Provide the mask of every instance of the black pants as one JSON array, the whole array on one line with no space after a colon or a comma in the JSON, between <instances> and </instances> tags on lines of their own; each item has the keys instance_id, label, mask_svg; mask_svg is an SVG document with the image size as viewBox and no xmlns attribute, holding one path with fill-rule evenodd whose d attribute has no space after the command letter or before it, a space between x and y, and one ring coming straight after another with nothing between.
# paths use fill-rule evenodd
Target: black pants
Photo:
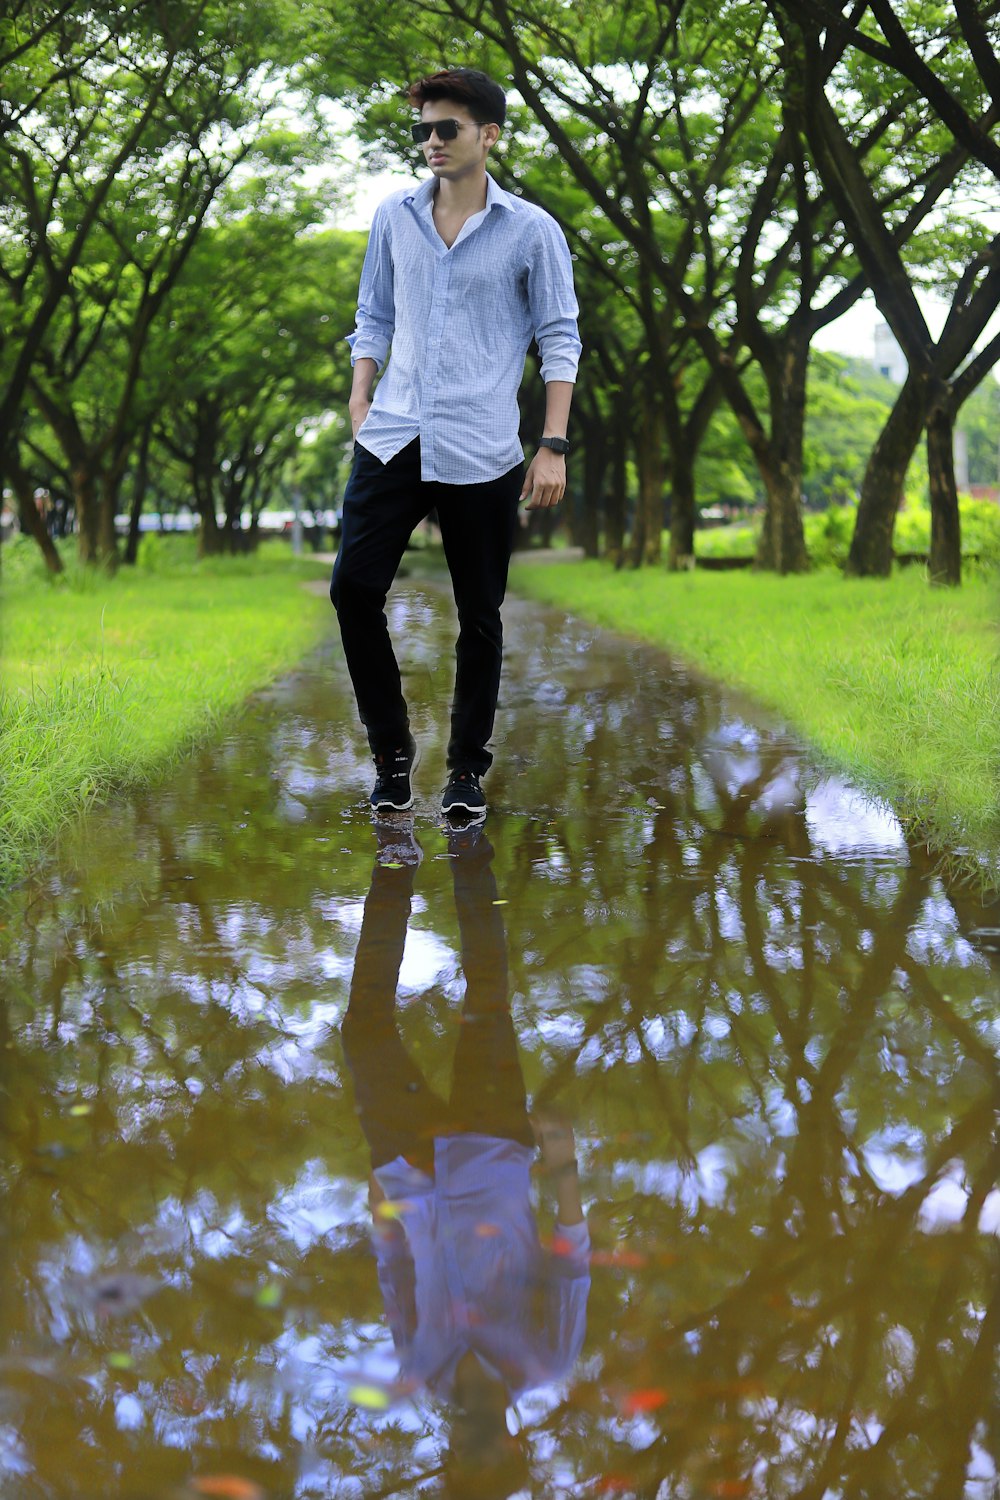
<instances>
[{"instance_id":1,"label":"black pants","mask_svg":"<svg viewBox=\"0 0 1000 1500\"><path fill-rule=\"evenodd\" d=\"M459 618L448 765L466 767L480 774L493 762L486 746L493 729L502 660L501 605L504 597L524 467L520 465L490 482L461 485L421 481L419 441L415 440L385 464L358 444L343 504L342 538L329 592L338 614L346 660L373 754L410 744L409 719L384 611L386 596L413 530L432 510L436 510Z\"/></svg>"},{"instance_id":2,"label":"black pants","mask_svg":"<svg viewBox=\"0 0 1000 1500\"><path fill-rule=\"evenodd\" d=\"M395 1021L396 992L414 884L414 869L375 868L365 910L342 1035L345 1054L354 1082L355 1102L375 1170L401 1154L413 1165L432 1173L435 1136L474 1133L512 1139L533 1149L534 1137L528 1117L524 1083L509 1003L505 933L490 863L493 849L484 841L474 854L453 859L452 868L466 990L447 1101L434 1092L402 1042Z\"/></svg>"}]
</instances>

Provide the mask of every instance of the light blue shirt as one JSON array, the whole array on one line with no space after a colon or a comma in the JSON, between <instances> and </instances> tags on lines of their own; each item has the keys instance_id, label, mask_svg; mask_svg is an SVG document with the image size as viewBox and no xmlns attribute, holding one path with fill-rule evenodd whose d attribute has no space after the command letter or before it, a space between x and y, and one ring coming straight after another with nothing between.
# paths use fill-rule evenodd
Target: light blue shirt
<instances>
[{"instance_id":1,"label":"light blue shirt","mask_svg":"<svg viewBox=\"0 0 1000 1500\"><path fill-rule=\"evenodd\" d=\"M535 1152L515 1142L478 1133L436 1138L433 1177L398 1157L374 1173L393 1208L393 1218L375 1220L374 1243L381 1289L403 1380L414 1381L446 1400L453 1391L455 1372L464 1352L472 1351L488 1370L501 1376L511 1397L568 1376L584 1344L590 1280L590 1243L587 1225L557 1226L551 1249L543 1250L530 1200L530 1171Z\"/></svg>"},{"instance_id":2,"label":"light blue shirt","mask_svg":"<svg viewBox=\"0 0 1000 1500\"><path fill-rule=\"evenodd\" d=\"M375 390L372 407L358 434L359 443L384 463L419 436L422 479L462 485L494 479L522 461L517 396L531 339L538 341L543 381L575 381L581 349L570 252L561 229L546 211L505 191L487 174L487 206L467 220L449 250L432 221L435 178L392 194L376 209L362 271L355 332L348 337L353 365L361 357L374 359L380 370L391 359Z\"/></svg>"}]
</instances>

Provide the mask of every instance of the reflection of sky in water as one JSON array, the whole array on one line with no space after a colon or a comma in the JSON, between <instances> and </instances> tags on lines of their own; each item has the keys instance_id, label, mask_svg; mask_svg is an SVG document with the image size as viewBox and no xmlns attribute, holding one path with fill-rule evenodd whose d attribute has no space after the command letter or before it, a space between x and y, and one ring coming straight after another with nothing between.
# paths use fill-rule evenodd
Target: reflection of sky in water
<instances>
[{"instance_id":1,"label":"reflection of sky in water","mask_svg":"<svg viewBox=\"0 0 1000 1500\"><path fill-rule=\"evenodd\" d=\"M831 855L893 854L898 857L905 855L906 843L900 824L887 806L863 795L837 778L829 777L807 792L805 817L813 846Z\"/></svg>"},{"instance_id":2,"label":"reflection of sky in water","mask_svg":"<svg viewBox=\"0 0 1000 1500\"><path fill-rule=\"evenodd\" d=\"M355 1225L363 1218L367 1204L367 1188L365 1184L332 1179L324 1163L310 1160L300 1171L297 1178L272 1201L268 1208L268 1220L278 1228L284 1237L293 1240L298 1251L303 1252L337 1230Z\"/></svg>"},{"instance_id":3,"label":"reflection of sky in water","mask_svg":"<svg viewBox=\"0 0 1000 1500\"><path fill-rule=\"evenodd\" d=\"M701 1205L718 1208L726 1201L728 1177L732 1164L728 1151L719 1146L710 1146L701 1151L692 1163L652 1161L643 1163L625 1160L617 1161L612 1172L612 1180L617 1185L627 1183L643 1194L654 1194L666 1201L677 1205L690 1215L695 1215Z\"/></svg>"}]
</instances>

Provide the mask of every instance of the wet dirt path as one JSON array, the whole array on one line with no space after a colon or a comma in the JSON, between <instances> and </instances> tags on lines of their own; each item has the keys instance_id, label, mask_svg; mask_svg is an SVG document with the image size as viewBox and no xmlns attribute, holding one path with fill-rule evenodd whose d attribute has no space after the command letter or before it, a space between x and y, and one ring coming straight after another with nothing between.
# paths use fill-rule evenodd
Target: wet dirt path
<instances>
[{"instance_id":1,"label":"wet dirt path","mask_svg":"<svg viewBox=\"0 0 1000 1500\"><path fill-rule=\"evenodd\" d=\"M437 824L453 657L450 603L432 584L408 582L393 599L392 616L421 752L414 823L376 835L365 806L370 774L336 642L256 701L226 737L148 793L90 817L55 869L7 903L12 952L1 982L4 1296L0 1340L0 1492L6 1500L190 1500L443 1494L672 1497L997 1495L999 934L972 900L948 889L884 812L818 771L781 726L654 652L512 600L486 830L449 839Z\"/></svg>"}]
</instances>

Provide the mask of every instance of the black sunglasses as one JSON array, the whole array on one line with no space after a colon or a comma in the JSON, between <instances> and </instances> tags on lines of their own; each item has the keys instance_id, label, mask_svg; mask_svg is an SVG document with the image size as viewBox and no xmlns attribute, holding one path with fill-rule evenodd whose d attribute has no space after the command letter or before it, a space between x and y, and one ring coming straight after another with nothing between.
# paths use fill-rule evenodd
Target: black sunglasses
<instances>
[{"instance_id":1,"label":"black sunglasses","mask_svg":"<svg viewBox=\"0 0 1000 1500\"><path fill-rule=\"evenodd\" d=\"M419 145L428 142L432 133L436 132L439 140L443 142L456 139L459 131L465 124L474 124L480 129L485 122L471 121L467 122L450 118L431 122L419 122L411 125L411 132L414 142Z\"/></svg>"}]
</instances>

